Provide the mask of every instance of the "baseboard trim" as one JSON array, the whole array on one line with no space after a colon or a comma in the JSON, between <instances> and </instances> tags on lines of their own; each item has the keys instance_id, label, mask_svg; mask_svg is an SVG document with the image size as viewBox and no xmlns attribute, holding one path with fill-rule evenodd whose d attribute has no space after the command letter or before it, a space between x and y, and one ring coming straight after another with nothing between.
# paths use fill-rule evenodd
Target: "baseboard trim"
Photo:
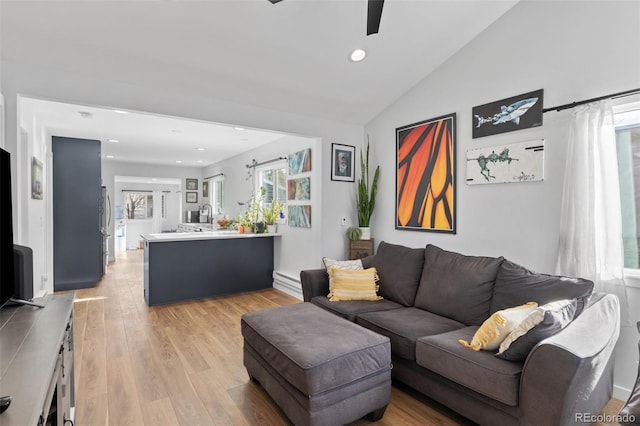
<instances>
[{"instance_id":1,"label":"baseboard trim","mask_svg":"<svg viewBox=\"0 0 640 426\"><path fill-rule=\"evenodd\" d=\"M304 299L303 298L302 291L300 280L285 273L278 271L273 271L273 288L277 289L286 293L300 300Z\"/></svg>"},{"instance_id":2,"label":"baseboard trim","mask_svg":"<svg viewBox=\"0 0 640 426\"><path fill-rule=\"evenodd\" d=\"M620 400L625 401L627 401L631 393L631 390L614 384L613 389L613 397Z\"/></svg>"}]
</instances>

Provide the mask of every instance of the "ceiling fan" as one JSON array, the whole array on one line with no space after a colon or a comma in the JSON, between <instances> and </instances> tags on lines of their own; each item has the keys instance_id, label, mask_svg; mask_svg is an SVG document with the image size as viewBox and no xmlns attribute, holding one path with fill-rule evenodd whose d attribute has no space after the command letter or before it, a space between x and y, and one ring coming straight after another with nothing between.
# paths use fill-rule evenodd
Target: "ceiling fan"
<instances>
[{"instance_id":1,"label":"ceiling fan","mask_svg":"<svg viewBox=\"0 0 640 426\"><path fill-rule=\"evenodd\" d=\"M378 33L384 1L385 0L368 0L367 27L367 36L369 35ZM283 0L267 0L274 4L279 2Z\"/></svg>"}]
</instances>

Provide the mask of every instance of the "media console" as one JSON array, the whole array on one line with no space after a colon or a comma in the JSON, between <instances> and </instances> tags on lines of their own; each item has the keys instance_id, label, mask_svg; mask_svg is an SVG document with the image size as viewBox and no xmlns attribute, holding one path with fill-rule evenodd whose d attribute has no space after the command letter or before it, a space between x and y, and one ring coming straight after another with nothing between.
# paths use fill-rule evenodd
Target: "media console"
<instances>
[{"instance_id":1,"label":"media console","mask_svg":"<svg viewBox=\"0 0 640 426\"><path fill-rule=\"evenodd\" d=\"M73 313L74 294L48 296L35 301L46 306L42 308L26 306L4 308L0 310L0 392L0 396L11 396L12 400L9 408L0 415L0 426L25 426L52 425L63 426L72 425L71 409L75 404L74 390Z\"/></svg>"}]
</instances>

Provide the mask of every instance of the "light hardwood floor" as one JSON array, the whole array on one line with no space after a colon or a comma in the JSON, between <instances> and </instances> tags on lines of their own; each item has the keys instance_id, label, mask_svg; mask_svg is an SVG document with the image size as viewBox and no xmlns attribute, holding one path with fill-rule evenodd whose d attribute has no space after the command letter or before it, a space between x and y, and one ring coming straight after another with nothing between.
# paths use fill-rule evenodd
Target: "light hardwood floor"
<instances>
[{"instance_id":1,"label":"light hardwood floor","mask_svg":"<svg viewBox=\"0 0 640 426\"><path fill-rule=\"evenodd\" d=\"M128 251L108 267L108 273L95 288L75 291L75 344L76 424L80 426L121 425L159 426L164 425L284 425L291 424L260 386L250 381L242 364L242 338L240 332L240 318L243 313L295 303L300 301L275 289L199 301L148 308L143 299L143 278L142 251ZM392 401L381 421L374 423L381 426L402 425L455 425L472 423L438 404L402 386L392 387ZM615 415L622 402L614 400L606 407L605 412ZM371 423L361 419L353 425L362 426Z\"/></svg>"}]
</instances>

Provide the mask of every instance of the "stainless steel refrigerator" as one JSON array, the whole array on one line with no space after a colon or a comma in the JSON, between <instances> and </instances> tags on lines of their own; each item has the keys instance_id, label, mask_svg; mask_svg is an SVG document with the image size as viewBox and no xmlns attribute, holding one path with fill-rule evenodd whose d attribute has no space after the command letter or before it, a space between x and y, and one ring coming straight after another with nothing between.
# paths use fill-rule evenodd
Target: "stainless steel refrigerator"
<instances>
[{"instance_id":1,"label":"stainless steel refrigerator","mask_svg":"<svg viewBox=\"0 0 640 426\"><path fill-rule=\"evenodd\" d=\"M109 233L111 218L111 204L109 195L108 195L106 186L101 186L101 203L100 216L101 228L100 230L102 238L102 275L106 274L106 268L108 264L109 252L108 244L111 236Z\"/></svg>"}]
</instances>

